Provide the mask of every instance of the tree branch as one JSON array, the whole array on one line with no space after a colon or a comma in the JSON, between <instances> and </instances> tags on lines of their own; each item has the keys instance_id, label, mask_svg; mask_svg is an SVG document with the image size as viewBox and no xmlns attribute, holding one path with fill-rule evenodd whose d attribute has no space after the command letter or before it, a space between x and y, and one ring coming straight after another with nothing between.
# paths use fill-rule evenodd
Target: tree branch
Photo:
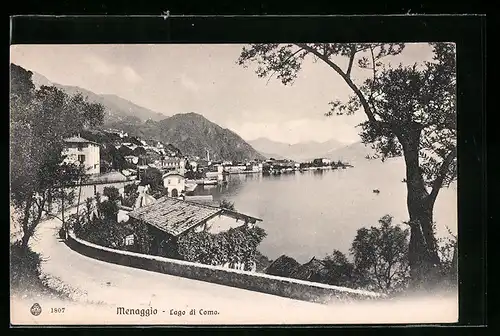
<instances>
[{"instance_id":1,"label":"tree branch","mask_svg":"<svg viewBox=\"0 0 500 336\"><path fill-rule=\"evenodd\" d=\"M327 57L319 52L315 49L311 47L306 44L295 44L304 50L309 52L315 55L322 60L340 75L348 85L354 92L359 99L363 107L365 113L368 119L375 127L379 127L386 126L383 122L376 120L372 110L369 105L363 94L360 90L347 74L343 72L341 68Z\"/></svg>"},{"instance_id":2,"label":"tree branch","mask_svg":"<svg viewBox=\"0 0 500 336\"><path fill-rule=\"evenodd\" d=\"M431 192L429 196L429 202L434 203L441 188L449 168L451 164L456 157L457 153L457 151L456 147L452 149L452 150L446 157L443 162L439 170L439 174L438 175L432 184L432 188Z\"/></svg>"},{"instance_id":3,"label":"tree branch","mask_svg":"<svg viewBox=\"0 0 500 336\"><path fill-rule=\"evenodd\" d=\"M346 75L350 78L352 68L354 60L355 54L356 54L356 50L355 46L352 46L351 49L351 54L350 54L348 67Z\"/></svg>"},{"instance_id":4,"label":"tree branch","mask_svg":"<svg viewBox=\"0 0 500 336\"><path fill-rule=\"evenodd\" d=\"M289 56L283 61L282 60L282 64L285 63L293 57L303 49L299 49ZM267 85L272 77L278 72L279 68L275 70L274 70L272 74L269 77L266 83L266 85Z\"/></svg>"}]
</instances>

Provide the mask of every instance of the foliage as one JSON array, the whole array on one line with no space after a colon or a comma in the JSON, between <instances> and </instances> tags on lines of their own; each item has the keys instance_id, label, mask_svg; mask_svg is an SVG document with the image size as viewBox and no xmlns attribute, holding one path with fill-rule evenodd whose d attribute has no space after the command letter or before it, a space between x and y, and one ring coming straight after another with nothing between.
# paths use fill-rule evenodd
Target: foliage
<instances>
[{"instance_id":1,"label":"foliage","mask_svg":"<svg viewBox=\"0 0 500 336\"><path fill-rule=\"evenodd\" d=\"M257 226L252 228L245 226L241 226L237 228L232 228L227 231L215 234L204 231L197 233L192 230L178 238L178 243L179 253L185 260L195 262L212 265L222 265L228 263L231 267L237 263L245 263L245 270L250 270L257 256L257 247L266 236L265 230Z\"/></svg>"},{"instance_id":2,"label":"foliage","mask_svg":"<svg viewBox=\"0 0 500 336\"><path fill-rule=\"evenodd\" d=\"M125 226L117 222L115 219L107 217L94 217L91 221L84 224L78 232L78 237L89 242L102 246L113 248L120 248L124 246L124 239L129 232L127 231Z\"/></svg>"},{"instance_id":3,"label":"foliage","mask_svg":"<svg viewBox=\"0 0 500 336\"><path fill-rule=\"evenodd\" d=\"M143 146L138 146L133 150L131 155L138 156L136 157L141 157L146 156L147 153Z\"/></svg>"},{"instance_id":4,"label":"foliage","mask_svg":"<svg viewBox=\"0 0 500 336\"><path fill-rule=\"evenodd\" d=\"M455 286L457 285L458 267L458 244L457 237L452 234L450 230L448 230L449 237L440 238L438 241L438 247L439 245L438 253L439 253L441 262L440 267L440 274L443 279L445 284Z\"/></svg>"},{"instance_id":5,"label":"foliage","mask_svg":"<svg viewBox=\"0 0 500 336\"><path fill-rule=\"evenodd\" d=\"M133 155L133 150L126 146L123 145L118 148L118 153L119 151L120 155L124 157L127 156Z\"/></svg>"},{"instance_id":6,"label":"foliage","mask_svg":"<svg viewBox=\"0 0 500 336\"><path fill-rule=\"evenodd\" d=\"M104 219L109 220L117 220L117 216L119 211L119 207L117 203L113 201L109 200L106 200L99 203L98 203L97 207L99 216Z\"/></svg>"},{"instance_id":7,"label":"foliage","mask_svg":"<svg viewBox=\"0 0 500 336\"><path fill-rule=\"evenodd\" d=\"M76 133L83 129L95 126L102 123L104 111L101 105L87 102L80 93L70 97L56 87L41 86L37 91L32 82L32 73L18 66L11 64L10 122L11 132L10 138L11 188L11 198L14 205L21 215L21 226L23 231L22 246L27 249L29 239L33 234L44 213L49 213L54 199L59 199L64 203L68 198L72 198L71 191L64 188L64 184L74 185L74 182L80 178L82 171L75 165L63 164L64 157L61 152L64 146L63 139Z\"/></svg>"},{"instance_id":8,"label":"foliage","mask_svg":"<svg viewBox=\"0 0 500 336\"><path fill-rule=\"evenodd\" d=\"M299 263L294 259L285 255L283 255L278 258L270 265L266 268L265 273L271 275L286 277L290 277L293 273L296 270L300 267L300 263Z\"/></svg>"},{"instance_id":9,"label":"foliage","mask_svg":"<svg viewBox=\"0 0 500 336\"><path fill-rule=\"evenodd\" d=\"M151 167L147 168L143 175L141 179L141 185L150 185L152 191L153 190L163 190L163 179L161 171L156 168Z\"/></svg>"},{"instance_id":10,"label":"foliage","mask_svg":"<svg viewBox=\"0 0 500 336\"><path fill-rule=\"evenodd\" d=\"M17 288L26 286L26 279L38 279L41 273L41 260L40 255L29 248L24 248L20 242L10 243L10 282L11 286Z\"/></svg>"},{"instance_id":11,"label":"foliage","mask_svg":"<svg viewBox=\"0 0 500 336\"><path fill-rule=\"evenodd\" d=\"M126 225L117 222L118 207L117 203L109 200L101 201L101 197L98 193L94 199L88 198L85 202L85 207L82 214L78 217L74 216L71 223L74 233L80 238L101 246L116 248L120 248L124 246L124 237L131 232Z\"/></svg>"},{"instance_id":12,"label":"foliage","mask_svg":"<svg viewBox=\"0 0 500 336\"><path fill-rule=\"evenodd\" d=\"M367 43L356 43L310 44L299 43L295 44L253 44L242 49L238 63L246 68L251 61L257 64L256 72L259 77L276 77L285 85L293 84L306 57L312 57L314 61L322 61L347 84L353 94L347 102L331 101L331 109L326 115L352 114L362 109L368 120L361 124L361 135L363 142L373 144L383 161L389 157L403 155L406 163L408 198L411 231L409 255L413 279L417 283L428 282L431 271L439 262L433 224L432 214L435 201L440 189L456 179L456 77L455 45L448 43L431 43L435 59L420 65L392 67L383 65L384 58L400 54L404 50L405 44ZM355 65L365 73L366 79L358 84L352 77L352 70ZM343 70L342 60L348 64Z\"/></svg>"},{"instance_id":13,"label":"foliage","mask_svg":"<svg viewBox=\"0 0 500 336\"><path fill-rule=\"evenodd\" d=\"M392 224L392 216L386 215L379 220L380 226L378 227L373 226L369 229L365 228L359 229L350 250L354 258L354 275L358 286L368 289L386 291L394 291L402 289L407 286L409 278L408 243L408 230Z\"/></svg>"},{"instance_id":14,"label":"foliage","mask_svg":"<svg viewBox=\"0 0 500 336\"><path fill-rule=\"evenodd\" d=\"M132 225L133 230L134 234L134 244L131 249L133 251L139 253L147 254L151 254L152 250L151 251L152 245L152 238L150 233L149 233L147 225L131 218L128 223Z\"/></svg>"},{"instance_id":15,"label":"foliage","mask_svg":"<svg viewBox=\"0 0 500 336\"><path fill-rule=\"evenodd\" d=\"M350 262L344 254L338 250L334 250L331 255L328 255L322 260L325 268L325 272L321 277L320 282L332 285L342 286L349 287L354 287L355 281L353 281L354 264Z\"/></svg>"},{"instance_id":16,"label":"foliage","mask_svg":"<svg viewBox=\"0 0 500 336\"><path fill-rule=\"evenodd\" d=\"M258 250L257 249L255 258L256 266L256 272L263 273L265 273L265 270L271 265L273 261L268 258L268 257L264 255Z\"/></svg>"},{"instance_id":17,"label":"foliage","mask_svg":"<svg viewBox=\"0 0 500 336\"><path fill-rule=\"evenodd\" d=\"M234 202L231 202L225 199L224 199L219 202L219 207L225 209L233 211L235 211L235 207Z\"/></svg>"},{"instance_id":18,"label":"foliage","mask_svg":"<svg viewBox=\"0 0 500 336\"><path fill-rule=\"evenodd\" d=\"M108 197L108 200L112 202L115 202L119 200L121 196L119 191L116 187L108 186L109 187L104 187L103 194L104 196Z\"/></svg>"},{"instance_id":19,"label":"foliage","mask_svg":"<svg viewBox=\"0 0 500 336\"><path fill-rule=\"evenodd\" d=\"M124 195L122 199L122 204L125 206L129 207L133 207L139 195L138 190L138 185L134 183L126 185L125 184L124 191Z\"/></svg>"}]
</instances>

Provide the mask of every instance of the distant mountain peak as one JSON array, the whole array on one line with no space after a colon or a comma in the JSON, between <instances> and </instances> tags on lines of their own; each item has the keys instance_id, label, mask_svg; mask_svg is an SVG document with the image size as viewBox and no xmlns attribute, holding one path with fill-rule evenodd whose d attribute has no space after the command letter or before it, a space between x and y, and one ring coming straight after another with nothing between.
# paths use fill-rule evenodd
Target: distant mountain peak
<instances>
[{"instance_id":1,"label":"distant mountain peak","mask_svg":"<svg viewBox=\"0 0 500 336\"><path fill-rule=\"evenodd\" d=\"M282 142L274 141L264 137L261 137L248 142L261 153L266 153L265 156L281 157L291 159L297 161L309 161L315 158L326 157L329 152L343 146L342 143L334 139L323 142L312 141L302 142L291 144Z\"/></svg>"},{"instance_id":2,"label":"distant mountain peak","mask_svg":"<svg viewBox=\"0 0 500 336\"><path fill-rule=\"evenodd\" d=\"M179 113L154 123L133 124L121 123L114 123L113 128L122 129L131 135L136 135L142 138L151 138L166 143L171 143L183 153L204 158L206 157L208 150L211 160L224 160L241 161L249 159L263 159L264 157L238 135L231 130L225 129L214 123L199 113L190 112L186 113Z\"/></svg>"}]
</instances>

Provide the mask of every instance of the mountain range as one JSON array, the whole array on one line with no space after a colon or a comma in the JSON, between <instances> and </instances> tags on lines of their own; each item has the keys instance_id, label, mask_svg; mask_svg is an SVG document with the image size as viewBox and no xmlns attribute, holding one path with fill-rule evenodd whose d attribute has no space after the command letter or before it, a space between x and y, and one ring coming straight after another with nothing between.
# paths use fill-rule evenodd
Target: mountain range
<instances>
[{"instance_id":1,"label":"mountain range","mask_svg":"<svg viewBox=\"0 0 500 336\"><path fill-rule=\"evenodd\" d=\"M172 144L176 147L183 153L206 158L208 153L211 160L226 160L241 161L249 159L265 159L262 155L238 135L229 129L223 128L207 119L198 113L191 112L176 114L159 121L149 120L145 122L130 121L120 121L108 124L110 127L123 130L132 136L159 141Z\"/></svg>"},{"instance_id":2,"label":"mountain range","mask_svg":"<svg viewBox=\"0 0 500 336\"><path fill-rule=\"evenodd\" d=\"M160 141L171 144L179 149L184 154L197 156L205 158L208 151L211 159L242 161L248 159L263 159L265 158L237 134L214 123L197 113L180 113L169 117L165 115L137 105L116 95L110 94L98 94L86 89L75 86L70 86L52 82L44 76L33 71L32 80L37 88L43 85L57 87L71 95L81 93L90 101L102 104L105 109L104 127L120 129L126 132L131 136L136 136L144 139Z\"/></svg>"},{"instance_id":3,"label":"mountain range","mask_svg":"<svg viewBox=\"0 0 500 336\"><path fill-rule=\"evenodd\" d=\"M55 86L63 90L68 94L73 95L79 93L83 94L90 101L99 103L104 106L106 111L105 116L105 123L127 120L131 118L143 121L150 119L158 121L163 119L167 116L165 115L137 105L127 100L112 94L98 94L80 87L64 85L52 82L44 76L38 73L33 72L32 80L37 88L43 85L50 86Z\"/></svg>"},{"instance_id":4,"label":"mountain range","mask_svg":"<svg viewBox=\"0 0 500 336\"><path fill-rule=\"evenodd\" d=\"M324 157L328 158L331 154L334 151L347 145L334 139L324 142L303 142L294 144L290 144L274 141L267 138L259 138L248 142L252 145L252 146L266 157L270 158L270 157L278 159L285 158L297 161L310 161L316 158Z\"/></svg>"},{"instance_id":5,"label":"mountain range","mask_svg":"<svg viewBox=\"0 0 500 336\"><path fill-rule=\"evenodd\" d=\"M225 160L242 161L248 159L261 159L270 158L281 159L285 158L301 162L308 161L321 157L345 160L351 162L357 161L372 152L363 145L359 143L348 145L336 140L331 140L324 142L304 142L293 144L278 142L265 138L260 138L247 142L234 132L230 130L219 126L197 113L181 113L169 116L153 111L113 94L98 94L80 87L59 84L51 81L43 75L32 71L32 80L36 87L53 85L72 95L80 92L90 101L102 104L105 109L104 127L121 129L130 135L171 144L180 149L182 153L202 157L207 157L207 150L212 160Z\"/></svg>"}]
</instances>

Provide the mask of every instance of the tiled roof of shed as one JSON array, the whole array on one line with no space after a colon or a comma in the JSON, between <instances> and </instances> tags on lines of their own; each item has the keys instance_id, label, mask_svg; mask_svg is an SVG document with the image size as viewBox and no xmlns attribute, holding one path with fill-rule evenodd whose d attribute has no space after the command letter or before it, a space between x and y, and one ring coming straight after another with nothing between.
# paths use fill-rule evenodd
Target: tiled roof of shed
<instances>
[{"instance_id":1,"label":"tiled roof of shed","mask_svg":"<svg viewBox=\"0 0 500 336\"><path fill-rule=\"evenodd\" d=\"M200 223L222 212L222 209L180 200L169 197L162 197L152 204L136 209L128 214L131 218L143 221L171 235L176 236L186 231Z\"/></svg>"}]
</instances>

